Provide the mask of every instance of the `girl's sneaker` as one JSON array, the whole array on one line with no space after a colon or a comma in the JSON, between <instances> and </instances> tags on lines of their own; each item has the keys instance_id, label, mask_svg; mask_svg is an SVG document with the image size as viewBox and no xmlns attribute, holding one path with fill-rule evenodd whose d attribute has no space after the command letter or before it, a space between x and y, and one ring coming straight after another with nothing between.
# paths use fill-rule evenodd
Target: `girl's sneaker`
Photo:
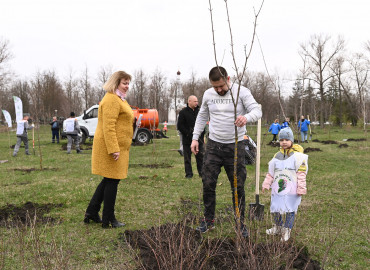
<instances>
[{"instance_id":1,"label":"girl's sneaker","mask_svg":"<svg viewBox=\"0 0 370 270\"><path fill-rule=\"evenodd\" d=\"M275 225L271 228L266 230L266 234L271 235L275 235L280 234L282 229L281 226L277 226Z\"/></svg>"},{"instance_id":2,"label":"girl's sneaker","mask_svg":"<svg viewBox=\"0 0 370 270\"><path fill-rule=\"evenodd\" d=\"M289 240L291 232L291 229L283 227L281 230L282 234L281 241L284 242Z\"/></svg>"}]
</instances>

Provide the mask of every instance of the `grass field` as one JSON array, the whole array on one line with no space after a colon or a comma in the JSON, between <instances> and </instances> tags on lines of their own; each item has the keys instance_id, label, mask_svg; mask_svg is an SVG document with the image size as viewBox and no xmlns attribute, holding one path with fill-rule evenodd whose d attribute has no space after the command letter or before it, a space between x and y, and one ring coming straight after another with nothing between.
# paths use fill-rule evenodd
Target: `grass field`
<instances>
[{"instance_id":1,"label":"grass field","mask_svg":"<svg viewBox=\"0 0 370 270\"><path fill-rule=\"evenodd\" d=\"M25 156L23 147L15 158L10 147L16 143L15 131L0 133L0 160L9 160L0 164L0 209L3 213L13 205L19 207L28 202L41 205L52 204L50 212L44 215L54 218L47 223L39 223L34 219L26 226L9 226L12 216L7 217L8 227L1 219L0 236L0 269L129 269L135 265L132 255L118 247L118 235L125 230L147 229L169 222L178 222L185 205L192 205L185 209L199 218L202 216L202 188L201 179L196 175L191 179L186 180L183 167L183 158L178 154L179 138L174 127L170 125L169 139L154 140L154 143L144 146L132 146L130 154L129 176L119 184L116 207L116 217L127 224L123 229L103 229L97 224L85 225L82 221L86 207L101 177L91 174L91 149L84 150L80 156L75 151L68 155L61 149L66 140L62 140L60 144L52 144L50 127L44 126L34 134L39 134L41 143L35 142L36 155ZM309 152L309 170L307 178L308 194L303 197L294 229L293 240L306 246L312 257L323 263L326 269L369 269L369 201L370 149L367 134L362 130L349 127L320 129L315 127L312 139L321 141L330 140L335 141L339 144L324 144L320 142L303 143L304 148L320 148L321 151ZM217 188L217 228L222 227L224 214L232 206L230 187L225 173L221 172ZM261 183L267 170L267 163L278 149L266 144L272 139L270 134L263 136L261 152ZM255 165L247 165L246 202L253 203L255 186ZM258 224L262 241L266 238L263 232L271 224L267 214L269 209L269 193L261 194L261 201L265 206L266 220ZM213 230L206 236L213 237L233 235L233 230L225 225L226 230ZM255 126L248 127L250 135L255 138ZM343 139L367 139L359 141L343 141ZM40 164L39 147L42 153L42 161ZM32 153L32 141L30 141L30 153ZM338 147L346 143L349 147ZM28 137L32 140L32 131ZM84 145L86 149L92 145Z\"/></svg>"}]
</instances>

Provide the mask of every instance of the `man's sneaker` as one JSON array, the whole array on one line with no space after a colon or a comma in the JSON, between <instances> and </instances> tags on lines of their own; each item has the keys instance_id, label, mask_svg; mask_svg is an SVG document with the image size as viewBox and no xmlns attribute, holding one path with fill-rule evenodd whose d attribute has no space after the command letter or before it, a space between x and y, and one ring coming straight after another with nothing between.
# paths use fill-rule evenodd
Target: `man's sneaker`
<instances>
[{"instance_id":1,"label":"man's sneaker","mask_svg":"<svg viewBox=\"0 0 370 270\"><path fill-rule=\"evenodd\" d=\"M276 235L281 233L281 227L279 226L274 225L272 228L266 230L266 234L271 235Z\"/></svg>"},{"instance_id":2,"label":"man's sneaker","mask_svg":"<svg viewBox=\"0 0 370 270\"><path fill-rule=\"evenodd\" d=\"M199 227L196 228L196 230L202 232L200 233L204 233L215 228L214 224L214 220L209 221L203 220L202 221L199 226Z\"/></svg>"},{"instance_id":3,"label":"man's sneaker","mask_svg":"<svg viewBox=\"0 0 370 270\"><path fill-rule=\"evenodd\" d=\"M290 237L291 231L291 229L283 227L281 230L282 235L281 240L283 242L288 241Z\"/></svg>"}]
</instances>

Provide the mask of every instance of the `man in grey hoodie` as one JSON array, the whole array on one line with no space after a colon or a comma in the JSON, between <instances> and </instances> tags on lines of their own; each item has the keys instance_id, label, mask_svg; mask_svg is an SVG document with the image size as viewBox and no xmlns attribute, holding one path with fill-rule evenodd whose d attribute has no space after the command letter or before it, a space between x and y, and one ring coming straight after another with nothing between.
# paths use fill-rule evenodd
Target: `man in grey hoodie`
<instances>
[{"instance_id":1,"label":"man in grey hoodie","mask_svg":"<svg viewBox=\"0 0 370 270\"><path fill-rule=\"evenodd\" d=\"M26 155L30 155L29 152L28 141L28 137L27 130L29 130L33 128L35 124L29 125L28 121L29 119L29 114L25 113L23 116L23 118L21 121L17 122L17 128L16 132L17 138L17 142L14 149L13 156L15 157L17 154L20 148L21 143L23 142L25 147L25 153Z\"/></svg>"},{"instance_id":2,"label":"man in grey hoodie","mask_svg":"<svg viewBox=\"0 0 370 270\"><path fill-rule=\"evenodd\" d=\"M70 154L73 142L75 145L76 151L78 154L81 153L80 146L79 148L79 143L80 139L78 135L81 132L80 127L76 118L75 117L75 113L71 111L70 115L71 116L64 121L65 130L68 141L67 146L67 154Z\"/></svg>"},{"instance_id":3,"label":"man in grey hoodie","mask_svg":"<svg viewBox=\"0 0 370 270\"><path fill-rule=\"evenodd\" d=\"M231 82L226 70L222 67L218 66L211 69L209 75L209 79L212 87L204 92L202 105L197 117L192 138L191 150L194 154L198 154L199 150L199 146L198 139L209 119L209 139L207 143L202 174L204 211L204 218L197 229L203 233L214 228L214 224L217 180L222 167L224 167L231 185L233 205L235 210L235 202L233 182L235 135L235 126L237 126L238 147L237 151L238 155L237 170L237 183L238 203L240 212L241 232L243 237L248 237L248 228L244 225L245 209L245 195L244 186L246 178L245 153L245 144L242 139L246 132L246 123L256 121L262 117L262 111L249 90L241 85L239 95L238 94L239 85ZM235 101L239 97L237 101L237 113L235 121L233 99L233 97Z\"/></svg>"}]
</instances>

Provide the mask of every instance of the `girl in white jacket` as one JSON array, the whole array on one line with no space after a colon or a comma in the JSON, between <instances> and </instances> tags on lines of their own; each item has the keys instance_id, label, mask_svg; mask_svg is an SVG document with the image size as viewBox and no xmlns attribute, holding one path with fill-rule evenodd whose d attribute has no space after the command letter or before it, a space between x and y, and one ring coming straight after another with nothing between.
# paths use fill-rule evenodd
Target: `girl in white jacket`
<instances>
[{"instance_id":1,"label":"girl in white jacket","mask_svg":"<svg viewBox=\"0 0 370 270\"><path fill-rule=\"evenodd\" d=\"M301 201L301 195L306 194L306 176L308 169L308 156L303 153L303 148L299 145L294 145L294 138L292 130L288 127L279 132L280 151L276 153L269 163L269 171L262 185L262 192L271 188L271 203L270 210L274 218L275 224L271 229L266 230L266 234L273 235L281 234L282 236L281 241L287 241L290 237L291 230L293 226L296 212ZM285 220L283 220L282 214L285 214Z\"/></svg>"}]
</instances>

